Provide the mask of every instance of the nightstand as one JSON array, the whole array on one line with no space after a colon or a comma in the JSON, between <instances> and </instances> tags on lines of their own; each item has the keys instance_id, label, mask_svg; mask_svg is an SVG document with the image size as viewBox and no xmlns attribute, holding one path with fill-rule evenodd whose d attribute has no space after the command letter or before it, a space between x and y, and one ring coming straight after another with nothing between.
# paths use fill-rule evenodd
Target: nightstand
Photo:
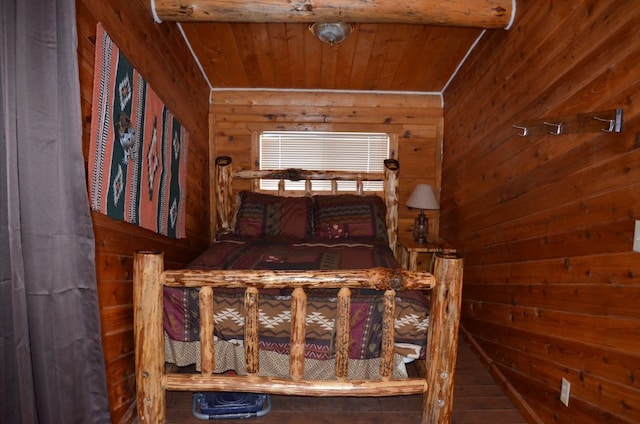
<instances>
[{"instance_id":1,"label":"nightstand","mask_svg":"<svg viewBox=\"0 0 640 424\"><path fill-rule=\"evenodd\" d=\"M398 260L403 268L414 271L433 271L433 264L435 257L435 253L442 253L455 254L455 250L449 246L442 240L428 240L424 243L419 243L409 234L401 234L398 238L397 248Z\"/></svg>"}]
</instances>

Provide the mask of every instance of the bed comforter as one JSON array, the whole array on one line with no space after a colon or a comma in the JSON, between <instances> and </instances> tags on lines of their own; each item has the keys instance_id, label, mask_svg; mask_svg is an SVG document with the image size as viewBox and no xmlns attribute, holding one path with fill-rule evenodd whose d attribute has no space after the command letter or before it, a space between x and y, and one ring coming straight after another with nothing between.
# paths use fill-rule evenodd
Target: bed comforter
<instances>
[{"instance_id":1,"label":"bed comforter","mask_svg":"<svg viewBox=\"0 0 640 424\"><path fill-rule=\"evenodd\" d=\"M399 266L388 245L366 239L360 240L354 239L317 242L294 242L283 239L236 239L229 237L214 243L190 265L190 269L289 270L313 270L358 269L376 267L395 268ZM371 359L379 356L381 343L382 299L379 292L367 290L357 290L352 293L351 314L351 338L350 359ZM416 290L397 293L395 330L396 352L399 356L410 358L423 357L428 324L428 302L424 293ZM306 346L306 359L327 360L334 356L333 344L335 333L335 316L337 290L315 290L308 290ZM290 309L290 290L262 290L259 298L260 322L260 349L285 355L289 353ZM165 288L164 297L165 314L164 325L169 341L188 344L199 340L198 292L193 289ZM214 293L215 339L238 344L242 343L244 319L244 292L232 289L217 289Z\"/></svg>"}]
</instances>

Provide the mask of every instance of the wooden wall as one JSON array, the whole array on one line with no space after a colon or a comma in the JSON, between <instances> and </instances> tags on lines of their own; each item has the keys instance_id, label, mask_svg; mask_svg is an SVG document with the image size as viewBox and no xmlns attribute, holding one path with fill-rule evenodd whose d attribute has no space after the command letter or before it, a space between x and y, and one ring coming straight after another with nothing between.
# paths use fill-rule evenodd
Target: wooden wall
<instances>
[{"instance_id":1,"label":"wooden wall","mask_svg":"<svg viewBox=\"0 0 640 424\"><path fill-rule=\"evenodd\" d=\"M252 133L267 130L367 131L386 132L398 139L398 152L394 152L400 163L400 186L399 231L410 231L417 212L409 209L404 204L417 183L430 183L438 194L440 183L442 128L441 96L427 95L375 94L342 92L252 91L213 91L211 99L211 119L214 135L211 153L232 156L234 169L256 169L251 162ZM424 211L430 219L430 230L437 235L439 211Z\"/></svg>"},{"instance_id":2,"label":"wooden wall","mask_svg":"<svg viewBox=\"0 0 640 424\"><path fill-rule=\"evenodd\" d=\"M208 102L209 88L182 42L182 38L174 24L154 24L146 0L77 0L78 51L82 102L83 146L86 158L88 153L90 129L95 36L97 20L102 22L111 37L188 130L190 134L188 149L189 168L187 186L186 224L187 238L176 241L126 223L115 221L96 212L92 214L96 244L96 261L103 344L111 413L113 423L129 423L135 420L135 386L134 371L132 287L132 254L139 249L164 251L169 268L185 265L208 245L209 200L208 185Z\"/></svg>"},{"instance_id":3,"label":"wooden wall","mask_svg":"<svg viewBox=\"0 0 640 424\"><path fill-rule=\"evenodd\" d=\"M582 1L519 0L516 23L510 31L487 32L445 94L445 120L441 233L465 256L465 283L463 299L463 325L477 343L493 371L512 393L532 422L559 423L640 423L640 254L632 252L633 221L640 218L640 50L638 31L640 8L635 1ZM511 125L523 120L618 108L624 108L623 132L523 137ZM558 401L562 376L571 382L571 396L568 408Z\"/></svg>"}]
</instances>

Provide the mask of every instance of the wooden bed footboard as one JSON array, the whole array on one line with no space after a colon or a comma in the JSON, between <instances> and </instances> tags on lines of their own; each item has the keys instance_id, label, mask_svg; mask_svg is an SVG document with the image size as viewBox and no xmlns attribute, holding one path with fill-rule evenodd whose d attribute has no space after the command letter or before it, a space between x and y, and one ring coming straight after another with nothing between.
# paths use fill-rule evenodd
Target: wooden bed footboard
<instances>
[{"instance_id":1,"label":"wooden bed footboard","mask_svg":"<svg viewBox=\"0 0 640 424\"><path fill-rule=\"evenodd\" d=\"M166 390L181 391L238 391L274 394L316 396L388 396L423 394L422 423L449 423L451 417L462 285L462 259L454 257L436 257L434 274L382 268L342 271L215 271L179 270L164 271L163 253L140 252L135 254L133 283L135 356L138 423L164 423L166 419ZM200 332L201 354L201 373L165 373L163 314L163 289L164 285L174 287L199 287L201 326ZM418 378L392 379L395 294L397 290L431 289L431 306L427 345L426 374ZM384 296L383 335L380 371L381 378L377 380L350 380L346 378L349 354L349 325L350 289L369 288L380 290ZM293 288L290 369L291 379L258 376L258 289ZM306 292L315 288L340 288L338 299L336 366L334 380L303 380L304 367ZM213 299L215 287L245 288L245 365L247 376L214 375Z\"/></svg>"}]
</instances>

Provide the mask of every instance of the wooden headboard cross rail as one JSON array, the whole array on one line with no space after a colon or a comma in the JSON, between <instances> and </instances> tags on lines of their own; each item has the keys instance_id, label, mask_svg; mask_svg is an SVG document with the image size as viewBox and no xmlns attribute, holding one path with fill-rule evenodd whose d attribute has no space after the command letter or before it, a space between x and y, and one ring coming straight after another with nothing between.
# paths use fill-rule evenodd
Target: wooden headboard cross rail
<instances>
[{"instance_id":1,"label":"wooden headboard cross rail","mask_svg":"<svg viewBox=\"0 0 640 424\"><path fill-rule=\"evenodd\" d=\"M356 181L356 194L364 195L363 182L368 181L383 181L383 197L386 207L386 222L390 247L395 255L396 249L398 222L399 184L398 174L400 167L399 162L395 159L385 159L383 173L348 171L317 171L292 168L281 170L246 170L232 171L232 158L228 156L218 156L215 161L216 168L214 189L216 205L216 228L212 228L212 235L232 231L235 208L235 199L233 191L233 179L248 179L256 182L255 187L260 179L270 179L279 180L278 189L278 196L285 196L285 180L296 181L305 181L305 196L313 195L311 180L331 180L331 194L338 194L337 181Z\"/></svg>"}]
</instances>

